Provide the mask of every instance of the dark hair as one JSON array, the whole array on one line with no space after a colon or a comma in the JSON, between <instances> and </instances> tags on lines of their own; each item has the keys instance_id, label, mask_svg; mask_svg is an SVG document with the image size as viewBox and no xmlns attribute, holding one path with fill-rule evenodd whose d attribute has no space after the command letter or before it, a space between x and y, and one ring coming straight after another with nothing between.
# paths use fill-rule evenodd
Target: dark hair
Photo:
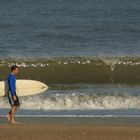
<instances>
[{"instance_id":1,"label":"dark hair","mask_svg":"<svg viewBox=\"0 0 140 140\"><path fill-rule=\"evenodd\" d=\"M12 66L11 67L11 71L15 70L16 68L20 68L18 66L14 65Z\"/></svg>"}]
</instances>

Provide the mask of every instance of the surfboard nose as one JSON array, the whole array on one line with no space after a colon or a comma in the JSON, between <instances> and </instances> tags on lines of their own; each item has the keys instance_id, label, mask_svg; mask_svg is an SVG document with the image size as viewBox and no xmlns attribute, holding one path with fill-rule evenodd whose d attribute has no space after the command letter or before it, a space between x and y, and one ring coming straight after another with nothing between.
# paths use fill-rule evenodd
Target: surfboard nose
<instances>
[{"instance_id":1,"label":"surfboard nose","mask_svg":"<svg viewBox=\"0 0 140 140\"><path fill-rule=\"evenodd\" d=\"M45 85L40 88L43 90L47 90L48 88L49 87Z\"/></svg>"}]
</instances>

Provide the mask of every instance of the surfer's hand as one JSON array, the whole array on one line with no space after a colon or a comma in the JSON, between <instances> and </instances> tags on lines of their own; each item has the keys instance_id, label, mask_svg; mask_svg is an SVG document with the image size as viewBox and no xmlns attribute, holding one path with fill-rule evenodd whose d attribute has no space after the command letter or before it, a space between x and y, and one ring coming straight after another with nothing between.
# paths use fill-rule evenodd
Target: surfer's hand
<instances>
[{"instance_id":1,"label":"surfer's hand","mask_svg":"<svg viewBox=\"0 0 140 140\"><path fill-rule=\"evenodd\" d=\"M17 99L16 96L13 96L13 100L16 100Z\"/></svg>"}]
</instances>

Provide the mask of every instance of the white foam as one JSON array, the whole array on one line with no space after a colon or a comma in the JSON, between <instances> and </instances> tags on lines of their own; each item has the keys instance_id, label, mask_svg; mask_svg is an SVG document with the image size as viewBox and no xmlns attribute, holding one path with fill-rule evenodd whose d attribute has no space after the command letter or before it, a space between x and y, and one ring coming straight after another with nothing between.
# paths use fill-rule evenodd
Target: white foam
<instances>
[{"instance_id":1,"label":"white foam","mask_svg":"<svg viewBox=\"0 0 140 140\"><path fill-rule=\"evenodd\" d=\"M31 117L37 118L41 118L39 117L44 118L48 117L55 118L65 118L63 117L68 118L78 118L76 117L81 118L140 118L140 115L55 115L57 114L53 115L40 115L34 114L36 115L15 115L15 117L19 117L23 118L21 117L28 118L33 118ZM4 115L0 115L0 117L7 117Z\"/></svg>"},{"instance_id":2,"label":"white foam","mask_svg":"<svg viewBox=\"0 0 140 140\"><path fill-rule=\"evenodd\" d=\"M140 97L138 96L127 95L123 96L112 95L100 96L83 95L71 94L73 95L62 94L58 94L56 95L51 95L44 97L37 96L25 98L21 98L20 100L22 109L41 110L73 110L78 109L78 110L97 109L131 109L135 108L136 109L140 109ZM8 102L5 98L1 98L0 103L0 108L9 108L9 104Z\"/></svg>"}]
</instances>

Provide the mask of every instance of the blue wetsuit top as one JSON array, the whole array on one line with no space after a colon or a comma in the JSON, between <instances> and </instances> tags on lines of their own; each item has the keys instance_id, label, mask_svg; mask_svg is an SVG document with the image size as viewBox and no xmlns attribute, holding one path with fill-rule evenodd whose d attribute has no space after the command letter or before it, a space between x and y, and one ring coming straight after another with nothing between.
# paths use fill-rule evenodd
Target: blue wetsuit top
<instances>
[{"instance_id":1,"label":"blue wetsuit top","mask_svg":"<svg viewBox=\"0 0 140 140\"><path fill-rule=\"evenodd\" d=\"M9 90L12 96L15 96L16 94L16 79L15 75L10 74L7 79L9 87Z\"/></svg>"}]
</instances>

